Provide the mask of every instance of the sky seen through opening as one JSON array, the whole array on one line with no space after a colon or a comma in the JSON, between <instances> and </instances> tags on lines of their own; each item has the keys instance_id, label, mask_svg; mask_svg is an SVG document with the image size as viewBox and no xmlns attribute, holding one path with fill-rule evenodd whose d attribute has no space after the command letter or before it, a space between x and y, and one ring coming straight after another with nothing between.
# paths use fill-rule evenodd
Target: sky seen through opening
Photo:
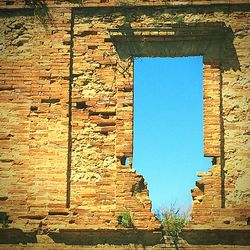
<instances>
[{"instance_id":1,"label":"sky seen through opening","mask_svg":"<svg viewBox=\"0 0 250 250\"><path fill-rule=\"evenodd\" d=\"M135 58L134 63L134 139L133 166L139 174L142 174L147 182L150 196L154 210L166 207L170 207L175 202L175 206L185 210L191 206L191 189L195 187L195 181L199 179L196 175L196 172L207 171L211 164L211 159L203 157L203 105L202 96L203 64L201 55L193 57L165 58Z\"/></svg>"}]
</instances>

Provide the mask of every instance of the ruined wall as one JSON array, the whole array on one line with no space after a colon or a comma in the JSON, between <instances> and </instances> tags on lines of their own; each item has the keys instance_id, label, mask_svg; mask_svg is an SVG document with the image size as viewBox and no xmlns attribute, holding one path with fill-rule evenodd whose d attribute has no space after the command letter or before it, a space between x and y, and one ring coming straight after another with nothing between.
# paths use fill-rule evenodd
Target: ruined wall
<instances>
[{"instance_id":1,"label":"ruined wall","mask_svg":"<svg viewBox=\"0 0 250 250\"><path fill-rule=\"evenodd\" d=\"M44 233L61 229L115 229L123 227L118 224L117 218L122 212L130 211L136 229L159 229L160 225L151 211L151 204L143 177L136 173L136 166L131 166L133 126L133 56L162 56L166 57L200 55L204 55L204 154L213 158L213 167L206 173L200 173L201 178L193 192L193 219L189 226L193 228L248 228L247 221L250 217L249 204L249 116L249 98L247 94L249 90L250 13L248 1L241 1L243 4L233 5L234 1L207 1L137 2L138 5L157 5L149 8L130 8L127 3L106 1L95 2L85 1L81 5L67 1L46 1L48 9L44 6L27 6L21 1L1 1L0 58L1 142L0 211L7 212L12 227L28 231L36 231ZM109 6L115 4L119 7L96 8L100 6ZM196 3L215 6L196 6ZM190 5L186 9L180 5Z\"/></svg>"},{"instance_id":2,"label":"ruined wall","mask_svg":"<svg viewBox=\"0 0 250 250\"><path fill-rule=\"evenodd\" d=\"M37 228L37 222L46 216L50 209L65 209L65 204L66 174L68 146L68 110L69 46L64 44L68 39L69 26L63 23L69 23L67 14L70 10L64 9L63 11L51 10L55 18L54 22L61 25L53 26L50 30L46 30L30 11L23 11L16 18L16 11L12 17L2 12L1 21L1 118L2 123L1 130L1 211L5 211L11 214L11 218L17 227L23 227L28 220L30 229Z\"/></svg>"}]
</instances>

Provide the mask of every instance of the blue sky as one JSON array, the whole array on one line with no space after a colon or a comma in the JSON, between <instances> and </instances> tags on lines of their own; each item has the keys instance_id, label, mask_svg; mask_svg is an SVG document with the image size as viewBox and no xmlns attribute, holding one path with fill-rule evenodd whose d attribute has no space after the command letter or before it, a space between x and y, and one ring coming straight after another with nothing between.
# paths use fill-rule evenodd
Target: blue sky
<instances>
[{"instance_id":1,"label":"blue sky","mask_svg":"<svg viewBox=\"0 0 250 250\"><path fill-rule=\"evenodd\" d=\"M211 164L211 159L203 157L203 126L202 103L202 56L194 57L168 58L135 58L134 65L134 142L133 168L139 173L143 175L147 183L154 210L164 207L169 207L173 202L178 207L185 209L191 206L191 188L195 187L195 182L198 178L196 172L203 171L207 171Z\"/></svg>"}]
</instances>

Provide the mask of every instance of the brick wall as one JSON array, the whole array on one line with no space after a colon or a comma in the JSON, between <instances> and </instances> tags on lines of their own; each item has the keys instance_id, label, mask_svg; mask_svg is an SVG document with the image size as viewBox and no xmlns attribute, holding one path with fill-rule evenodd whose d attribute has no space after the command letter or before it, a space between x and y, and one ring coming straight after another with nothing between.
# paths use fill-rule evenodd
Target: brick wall
<instances>
[{"instance_id":1,"label":"brick wall","mask_svg":"<svg viewBox=\"0 0 250 250\"><path fill-rule=\"evenodd\" d=\"M116 218L123 212L130 211L135 227L139 229L158 229L160 225L151 211L151 203L148 196L147 186L142 176L136 172L136 166L131 166L133 130L133 56L181 56L204 55L204 154L213 158L213 167L206 173L200 173L201 178L193 192L193 219L189 225L193 228L248 228L247 221L249 217L249 145L248 132L249 122L248 111L249 71L249 8L248 1L237 1L238 5L232 5L233 1L198 1L174 1L164 4L152 1L135 4L142 5L163 5L152 7L131 8L121 3L116 3L117 8L96 8L116 4L110 1L85 1L81 8L73 9L80 6L66 1L47 1L49 9L45 9L45 13L35 6L35 10L26 7L22 1L1 1L0 58L0 88L1 138L0 211L7 212L11 226L28 231L40 231L44 233L62 228L77 229L121 228ZM131 34L122 32L128 21ZM201 4L215 4L204 8ZM176 22L181 15L183 23ZM188 9L178 5L190 5Z\"/></svg>"}]
</instances>

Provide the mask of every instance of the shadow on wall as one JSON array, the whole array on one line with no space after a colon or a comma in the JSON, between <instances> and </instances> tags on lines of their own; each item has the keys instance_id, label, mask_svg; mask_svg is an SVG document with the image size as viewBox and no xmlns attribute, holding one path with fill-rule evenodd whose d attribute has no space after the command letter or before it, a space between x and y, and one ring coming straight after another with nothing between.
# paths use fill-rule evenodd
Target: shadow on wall
<instances>
[{"instance_id":1,"label":"shadow on wall","mask_svg":"<svg viewBox=\"0 0 250 250\"><path fill-rule=\"evenodd\" d=\"M50 242L61 243L68 245L85 245L110 244L129 244L133 243L136 244L151 245L155 245L161 243L163 235L161 231L144 230L129 229L125 230L124 229L108 230L67 230L65 229L58 232L50 232L47 236ZM12 228L7 229L0 229L0 244L16 244L39 243L39 235L35 232L30 232L28 233L24 232L20 229Z\"/></svg>"},{"instance_id":2,"label":"shadow on wall","mask_svg":"<svg viewBox=\"0 0 250 250\"><path fill-rule=\"evenodd\" d=\"M21 244L33 243L37 243L36 234L36 232L24 232L20 229L14 228L9 228L7 229L0 229L0 244L16 244L23 243Z\"/></svg>"},{"instance_id":3,"label":"shadow on wall","mask_svg":"<svg viewBox=\"0 0 250 250\"><path fill-rule=\"evenodd\" d=\"M0 229L0 244L16 244L39 243L41 236L46 238L46 243L63 243L67 245L86 245L109 244L117 245L126 244L141 244L145 246L151 246L164 243L164 238L161 231L139 230L130 229L126 230L79 230L81 229L75 230L65 229L58 232L50 232L49 234L39 235L35 232L26 233L19 229L11 228L7 229ZM190 245L199 245L201 246L223 244L221 245L237 245L246 246L250 245L249 230L231 230L227 229L199 230L184 229L180 234L180 238Z\"/></svg>"},{"instance_id":4,"label":"shadow on wall","mask_svg":"<svg viewBox=\"0 0 250 250\"><path fill-rule=\"evenodd\" d=\"M47 28L48 23L50 23L52 19L52 17L49 11L49 9L45 1L43 0L25 0L25 5L28 7L32 8L34 14L45 28Z\"/></svg>"},{"instance_id":5,"label":"shadow on wall","mask_svg":"<svg viewBox=\"0 0 250 250\"><path fill-rule=\"evenodd\" d=\"M233 44L234 35L232 29L225 26L225 24L221 22L208 22L210 23L180 24L165 25L164 28L157 27L145 28L132 28L130 23L125 23L121 26L115 29L110 29L109 32L111 38L106 40L113 42L118 53L121 59L125 59L131 57L171 57L194 56L204 56L204 64L220 64L222 72L231 69L235 71L241 69L235 48Z\"/></svg>"},{"instance_id":6,"label":"shadow on wall","mask_svg":"<svg viewBox=\"0 0 250 250\"><path fill-rule=\"evenodd\" d=\"M201 229L195 230L185 229L181 232L180 237L183 239L189 243L187 244L196 245L215 245L219 244L224 245L237 245L246 246L250 245L249 230L237 230L223 229L219 229L205 230Z\"/></svg>"},{"instance_id":7,"label":"shadow on wall","mask_svg":"<svg viewBox=\"0 0 250 250\"><path fill-rule=\"evenodd\" d=\"M47 28L49 24L50 25L53 25L51 21L52 21L52 17L48 7L44 0L25 0L25 4L27 8L19 9L5 9L1 10L0 15L0 17L9 17L28 16L35 16L43 26L43 27Z\"/></svg>"}]
</instances>

